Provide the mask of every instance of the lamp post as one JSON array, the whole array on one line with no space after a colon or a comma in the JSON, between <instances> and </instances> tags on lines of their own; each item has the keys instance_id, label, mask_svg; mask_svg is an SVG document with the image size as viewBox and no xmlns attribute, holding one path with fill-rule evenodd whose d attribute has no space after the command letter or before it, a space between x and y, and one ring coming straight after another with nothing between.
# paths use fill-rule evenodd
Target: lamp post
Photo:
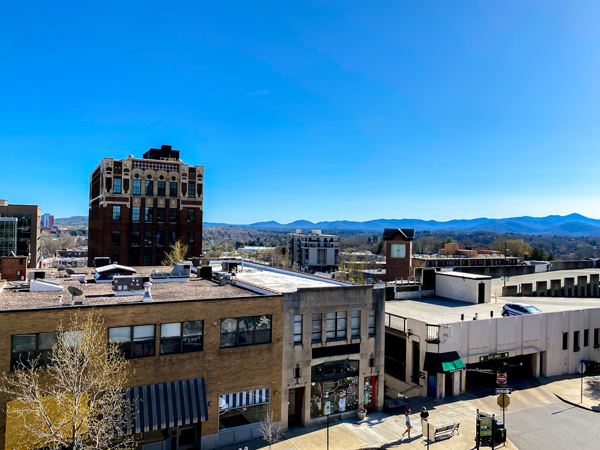
<instances>
[{"instance_id":1,"label":"lamp post","mask_svg":"<svg viewBox=\"0 0 600 450\"><path fill-rule=\"evenodd\" d=\"M506 240L504 243L504 286L503 295L505 295L506 289L507 268L507 246L508 244Z\"/></svg>"}]
</instances>

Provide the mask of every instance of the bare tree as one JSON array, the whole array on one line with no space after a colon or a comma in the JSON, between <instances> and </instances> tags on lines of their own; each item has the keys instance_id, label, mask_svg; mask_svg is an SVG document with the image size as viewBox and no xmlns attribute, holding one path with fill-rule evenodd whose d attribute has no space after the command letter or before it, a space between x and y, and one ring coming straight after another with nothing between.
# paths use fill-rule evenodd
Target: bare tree
<instances>
[{"instance_id":1,"label":"bare tree","mask_svg":"<svg viewBox=\"0 0 600 450\"><path fill-rule=\"evenodd\" d=\"M269 445L269 449L271 449L273 444L275 444L284 434L279 424L273 421L273 411L270 411L265 417L265 418L261 423L258 428L263 440L265 440Z\"/></svg>"},{"instance_id":2,"label":"bare tree","mask_svg":"<svg viewBox=\"0 0 600 450\"><path fill-rule=\"evenodd\" d=\"M170 245L170 251L167 253L165 253L162 263L163 266L174 266L180 261L184 261L187 257L189 246L185 244L180 240L177 240L175 243Z\"/></svg>"},{"instance_id":3,"label":"bare tree","mask_svg":"<svg viewBox=\"0 0 600 450\"><path fill-rule=\"evenodd\" d=\"M133 436L127 436L125 431L130 424L136 405L129 397L127 386L129 366L116 345L107 343L103 321L92 312L84 316L74 315L67 329L59 325L55 343L48 358L49 363L45 368L41 367L40 358L18 362L18 367L11 373L3 373L0 377L0 392L7 393L12 401L7 409L13 423L12 431L18 441L56 450L68 448L73 450L100 449L133 449Z\"/></svg>"}]
</instances>

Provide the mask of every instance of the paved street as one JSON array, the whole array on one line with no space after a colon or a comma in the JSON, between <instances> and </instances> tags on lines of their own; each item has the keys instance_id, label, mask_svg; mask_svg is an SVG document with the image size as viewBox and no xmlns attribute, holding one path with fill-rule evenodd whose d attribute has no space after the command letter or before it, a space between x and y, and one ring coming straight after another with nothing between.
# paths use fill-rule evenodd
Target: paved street
<instances>
[{"instance_id":1,"label":"paved street","mask_svg":"<svg viewBox=\"0 0 600 450\"><path fill-rule=\"evenodd\" d=\"M509 414L506 421L510 424L509 438L521 450L575 449L596 449L600 447L600 441L598 429L600 422L600 414L565 403L561 402L553 404Z\"/></svg>"}]
</instances>

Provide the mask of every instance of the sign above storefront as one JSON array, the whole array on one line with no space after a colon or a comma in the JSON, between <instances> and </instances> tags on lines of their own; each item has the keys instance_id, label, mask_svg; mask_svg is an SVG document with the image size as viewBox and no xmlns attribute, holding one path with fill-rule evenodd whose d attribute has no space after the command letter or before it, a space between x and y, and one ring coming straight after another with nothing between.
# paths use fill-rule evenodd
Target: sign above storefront
<instances>
[{"instance_id":1,"label":"sign above storefront","mask_svg":"<svg viewBox=\"0 0 600 450\"><path fill-rule=\"evenodd\" d=\"M496 353L482 356L479 357L479 362L485 362L494 360L499 359L504 359L509 357L509 352L498 352L500 353Z\"/></svg>"}]
</instances>

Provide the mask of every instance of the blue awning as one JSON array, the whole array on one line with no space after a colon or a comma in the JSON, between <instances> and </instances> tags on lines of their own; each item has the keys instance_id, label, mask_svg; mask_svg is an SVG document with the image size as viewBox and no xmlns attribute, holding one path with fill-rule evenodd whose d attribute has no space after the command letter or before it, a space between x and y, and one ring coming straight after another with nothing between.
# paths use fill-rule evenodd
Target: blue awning
<instances>
[{"instance_id":1,"label":"blue awning","mask_svg":"<svg viewBox=\"0 0 600 450\"><path fill-rule=\"evenodd\" d=\"M260 404L269 402L270 394L270 388L265 388L222 395L219 397L219 406L220 410L230 409L240 407Z\"/></svg>"},{"instance_id":2,"label":"blue awning","mask_svg":"<svg viewBox=\"0 0 600 450\"><path fill-rule=\"evenodd\" d=\"M137 413L133 419L129 434L151 431L206 421L208 417L204 381L203 377L196 379L142 386L131 388L130 393L131 401L138 401Z\"/></svg>"}]
</instances>

